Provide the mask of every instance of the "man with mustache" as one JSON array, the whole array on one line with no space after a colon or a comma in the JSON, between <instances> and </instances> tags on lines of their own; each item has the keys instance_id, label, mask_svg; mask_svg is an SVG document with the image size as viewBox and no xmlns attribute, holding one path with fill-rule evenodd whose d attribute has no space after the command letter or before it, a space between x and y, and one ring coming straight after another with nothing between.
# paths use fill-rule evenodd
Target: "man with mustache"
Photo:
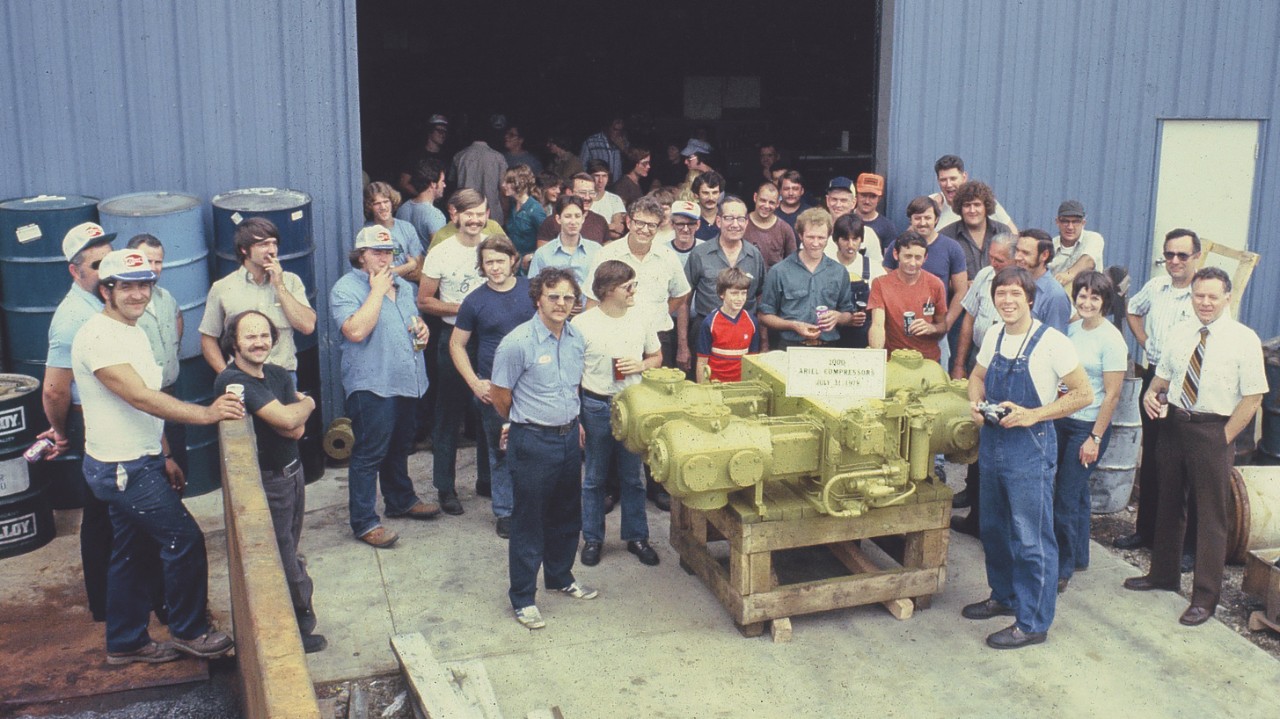
<instances>
[{"instance_id":1,"label":"man with mustache","mask_svg":"<svg viewBox=\"0 0 1280 719\"><path fill-rule=\"evenodd\" d=\"M279 340L274 346L267 360L293 373L297 370L295 331L309 336L315 329L316 313L309 303L304 285L298 275L284 270L278 259L278 230L274 223L264 218L252 217L244 220L237 227L234 237L235 250L242 263L241 268L213 283L209 291L204 314L199 327L202 355L215 372L220 372L227 367L219 343L227 318L250 309L259 309L265 313L279 332Z\"/></svg>"}]
</instances>

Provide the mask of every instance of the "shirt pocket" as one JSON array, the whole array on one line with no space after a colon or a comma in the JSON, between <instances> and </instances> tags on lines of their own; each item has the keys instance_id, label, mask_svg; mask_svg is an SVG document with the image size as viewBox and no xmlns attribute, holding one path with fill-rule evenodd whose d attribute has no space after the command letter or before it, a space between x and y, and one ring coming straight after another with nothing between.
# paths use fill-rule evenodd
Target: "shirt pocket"
<instances>
[{"instance_id":1,"label":"shirt pocket","mask_svg":"<svg viewBox=\"0 0 1280 719\"><path fill-rule=\"evenodd\" d=\"M810 296L810 291L808 287L791 287L783 286L783 295L786 300L790 302L796 302L805 300Z\"/></svg>"}]
</instances>

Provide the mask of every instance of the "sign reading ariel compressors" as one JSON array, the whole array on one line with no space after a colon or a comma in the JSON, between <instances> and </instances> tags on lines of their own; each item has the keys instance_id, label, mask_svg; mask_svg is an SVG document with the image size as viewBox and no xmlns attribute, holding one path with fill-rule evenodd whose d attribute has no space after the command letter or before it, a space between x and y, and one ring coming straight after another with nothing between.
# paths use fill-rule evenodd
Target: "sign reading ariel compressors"
<instances>
[{"instance_id":1,"label":"sign reading ariel compressors","mask_svg":"<svg viewBox=\"0 0 1280 719\"><path fill-rule=\"evenodd\" d=\"M882 349L854 349L811 347L792 347L787 349L787 397L835 397L851 399L883 399L885 390L886 352Z\"/></svg>"}]
</instances>

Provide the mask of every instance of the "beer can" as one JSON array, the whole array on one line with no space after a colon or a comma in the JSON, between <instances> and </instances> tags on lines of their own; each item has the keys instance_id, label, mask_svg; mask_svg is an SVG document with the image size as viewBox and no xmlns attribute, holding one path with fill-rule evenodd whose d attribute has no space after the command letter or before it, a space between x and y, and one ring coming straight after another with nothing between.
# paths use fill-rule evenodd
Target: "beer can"
<instances>
[{"instance_id":1,"label":"beer can","mask_svg":"<svg viewBox=\"0 0 1280 719\"><path fill-rule=\"evenodd\" d=\"M56 445L53 441L47 438L43 438L38 440L25 451L23 455L27 462L32 463L43 460L48 453Z\"/></svg>"},{"instance_id":2,"label":"beer can","mask_svg":"<svg viewBox=\"0 0 1280 719\"><path fill-rule=\"evenodd\" d=\"M907 311L903 313L904 329L907 334L910 335L910 327L916 317L915 313L912 311Z\"/></svg>"}]
</instances>

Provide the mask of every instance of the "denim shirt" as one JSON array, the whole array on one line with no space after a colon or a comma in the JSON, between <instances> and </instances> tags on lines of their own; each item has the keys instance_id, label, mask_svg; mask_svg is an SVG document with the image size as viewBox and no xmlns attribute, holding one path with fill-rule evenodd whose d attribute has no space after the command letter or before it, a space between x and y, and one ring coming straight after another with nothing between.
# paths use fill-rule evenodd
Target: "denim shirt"
<instances>
[{"instance_id":1,"label":"denim shirt","mask_svg":"<svg viewBox=\"0 0 1280 719\"><path fill-rule=\"evenodd\" d=\"M545 267L567 268L573 271L579 284L583 285L586 281L588 271L592 266L596 252L601 248L601 244L580 236L579 241L571 255L562 245L559 235L557 237L535 251L529 267L529 276L534 277Z\"/></svg>"},{"instance_id":2,"label":"denim shirt","mask_svg":"<svg viewBox=\"0 0 1280 719\"><path fill-rule=\"evenodd\" d=\"M428 386L424 360L420 352L415 351L409 325L418 314L415 293L411 284L399 277L393 277L397 296L393 302L389 294L384 296L377 324L362 342L352 342L342 334L341 327L364 303L372 290L367 271L354 269L339 279L331 290L329 301L334 327L340 340L342 380L346 397L357 391L369 391L381 397L422 397Z\"/></svg>"},{"instance_id":3,"label":"denim shirt","mask_svg":"<svg viewBox=\"0 0 1280 719\"><path fill-rule=\"evenodd\" d=\"M571 323L565 323L558 340L538 315L533 318L512 330L500 343L495 356L491 381L494 385L512 390L512 404L509 417L512 422L555 426L569 423L579 415L579 389L585 368L585 341L580 331L573 328Z\"/></svg>"}]
</instances>

